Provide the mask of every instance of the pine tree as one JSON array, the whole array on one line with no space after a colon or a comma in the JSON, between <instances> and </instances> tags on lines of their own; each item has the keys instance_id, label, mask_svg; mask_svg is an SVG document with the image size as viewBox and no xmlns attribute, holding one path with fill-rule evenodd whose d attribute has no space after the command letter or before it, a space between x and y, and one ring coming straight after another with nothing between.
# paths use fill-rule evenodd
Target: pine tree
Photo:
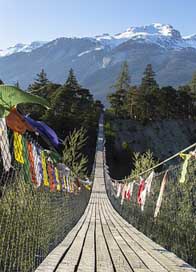
<instances>
[{"instance_id":1,"label":"pine tree","mask_svg":"<svg viewBox=\"0 0 196 272\"><path fill-rule=\"evenodd\" d=\"M190 84L191 92L196 95L196 72L194 72L191 83Z\"/></svg>"},{"instance_id":2,"label":"pine tree","mask_svg":"<svg viewBox=\"0 0 196 272\"><path fill-rule=\"evenodd\" d=\"M128 115L129 118L133 119L137 119L139 117L140 113L138 110L139 103L138 102L139 96L140 94L138 89L137 86L134 86L130 88L127 94L126 101L126 108Z\"/></svg>"},{"instance_id":3,"label":"pine tree","mask_svg":"<svg viewBox=\"0 0 196 272\"><path fill-rule=\"evenodd\" d=\"M76 91L80 89L81 87L78 82L74 73L74 70L71 68L69 71L68 77L65 83L65 86L72 90L75 90Z\"/></svg>"},{"instance_id":4,"label":"pine tree","mask_svg":"<svg viewBox=\"0 0 196 272\"><path fill-rule=\"evenodd\" d=\"M146 68L143 75L141 86L141 90L147 93L147 92L151 92L153 90L158 89L158 85L155 79L155 75L156 75L152 68L152 65L150 64L149 63L146 67Z\"/></svg>"},{"instance_id":5,"label":"pine tree","mask_svg":"<svg viewBox=\"0 0 196 272\"><path fill-rule=\"evenodd\" d=\"M37 90L41 88L46 86L49 82L48 77L47 79L47 75L44 70L43 68L39 74L37 74L37 78L36 78L34 83L30 85L29 84L28 91L32 91Z\"/></svg>"},{"instance_id":6,"label":"pine tree","mask_svg":"<svg viewBox=\"0 0 196 272\"><path fill-rule=\"evenodd\" d=\"M3 85L4 83L0 78L0 85Z\"/></svg>"},{"instance_id":7,"label":"pine tree","mask_svg":"<svg viewBox=\"0 0 196 272\"><path fill-rule=\"evenodd\" d=\"M117 91L122 90L126 90L127 92L130 87L131 80L130 79L128 63L125 61L122 65L120 73L117 81L114 85L114 86L116 90Z\"/></svg>"},{"instance_id":8,"label":"pine tree","mask_svg":"<svg viewBox=\"0 0 196 272\"><path fill-rule=\"evenodd\" d=\"M125 118L127 114L126 109L126 100L128 91L130 88L130 79L128 66L127 62L124 62L121 68L121 70L117 81L112 87L116 88L116 92L108 96L112 109L112 110L116 116L121 118Z\"/></svg>"}]
</instances>

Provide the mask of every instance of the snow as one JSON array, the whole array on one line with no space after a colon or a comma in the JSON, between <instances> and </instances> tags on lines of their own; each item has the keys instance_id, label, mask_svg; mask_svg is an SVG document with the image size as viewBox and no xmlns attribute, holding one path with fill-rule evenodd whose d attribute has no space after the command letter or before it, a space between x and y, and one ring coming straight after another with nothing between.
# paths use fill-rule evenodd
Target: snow
<instances>
[{"instance_id":1,"label":"snow","mask_svg":"<svg viewBox=\"0 0 196 272\"><path fill-rule=\"evenodd\" d=\"M16 53L25 52L30 52L44 45L47 42L40 41L36 41L29 44L21 44L23 43L16 44L16 45L3 50L0 50L0 57L3 57L11 55Z\"/></svg>"},{"instance_id":2,"label":"snow","mask_svg":"<svg viewBox=\"0 0 196 272\"><path fill-rule=\"evenodd\" d=\"M104 46L109 46L110 48L114 48L119 45L129 40L131 40L155 44L167 49L174 49L178 50L183 48L190 47L196 48L196 35L191 35L186 37L182 37L179 31L174 29L171 25L167 24L154 23L149 25L137 27L129 27L126 31L114 35L104 34L100 36L95 36L95 40L99 42Z\"/></svg>"},{"instance_id":3,"label":"snow","mask_svg":"<svg viewBox=\"0 0 196 272\"><path fill-rule=\"evenodd\" d=\"M130 40L146 43L155 44L165 49L170 49L179 50L183 48L191 47L196 49L196 35L191 35L182 37L179 31L175 29L169 24L153 23L153 24L142 26L130 27L124 32L113 35L107 33L97 36L93 37L77 38L78 39L87 39L91 41L96 43L96 48L84 51L77 55L81 57L92 52L101 50L105 48L109 48L113 49L121 44ZM4 50L0 50L0 57L8 56L20 52L31 52L47 43L38 41L30 44L18 44L12 47L10 47ZM52 47L59 42L59 40L67 38L57 38L57 39L47 44ZM76 37L72 37L68 39L76 39Z\"/></svg>"},{"instance_id":4,"label":"snow","mask_svg":"<svg viewBox=\"0 0 196 272\"><path fill-rule=\"evenodd\" d=\"M91 52L92 52L92 50L88 50L83 52L79 54L78 53L78 57L80 57Z\"/></svg>"},{"instance_id":5,"label":"snow","mask_svg":"<svg viewBox=\"0 0 196 272\"><path fill-rule=\"evenodd\" d=\"M98 47L91 50L88 50L80 53L79 55L78 53L78 57L80 57L86 54L90 53L94 51L99 51L103 49L103 47Z\"/></svg>"},{"instance_id":6,"label":"snow","mask_svg":"<svg viewBox=\"0 0 196 272\"><path fill-rule=\"evenodd\" d=\"M187 45L191 47L196 48L196 36L194 33L193 35L185 36L184 35L183 39Z\"/></svg>"}]
</instances>

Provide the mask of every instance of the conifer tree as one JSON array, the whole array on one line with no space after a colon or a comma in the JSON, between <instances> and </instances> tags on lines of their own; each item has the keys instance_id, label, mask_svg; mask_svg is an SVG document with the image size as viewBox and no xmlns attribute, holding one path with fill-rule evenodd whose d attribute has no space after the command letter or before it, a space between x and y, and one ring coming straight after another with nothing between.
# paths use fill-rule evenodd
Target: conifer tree
<instances>
[{"instance_id":1,"label":"conifer tree","mask_svg":"<svg viewBox=\"0 0 196 272\"><path fill-rule=\"evenodd\" d=\"M0 78L0 85L3 85L4 83Z\"/></svg>"},{"instance_id":2,"label":"conifer tree","mask_svg":"<svg viewBox=\"0 0 196 272\"><path fill-rule=\"evenodd\" d=\"M117 82L112 86L116 88L116 92L108 96L108 98L112 107L113 112L114 112L117 117L125 118L127 114L126 113L126 99L128 91L130 87L130 79L128 66L127 62L124 62L121 68L121 69Z\"/></svg>"},{"instance_id":3,"label":"conifer tree","mask_svg":"<svg viewBox=\"0 0 196 272\"><path fill-rule=\"evenodd\" d=\"M152 68L152 65L150 64L149 63L146 67L146 68L143 75L141 86L141 90L145 92L150 92L150 91L158 89L158 85L155 79L155 75L156 75Z\"/></svg>"},{"instance_id":4,"label":"conifer tree","mask_svg":"<svg viewBox=\"0 0 196 272\"><path fill-rule=\"evenodd\" d=\"M190 84L191 92L196 95L196 72L194 72L191 83Z\"/></svg>"},{"instance_id":5,"label":"conifer tree","mask_svg":"<svg viewBox=\"0 0 196 272\"><path fill-rule=\"evenodd\" d=\"M69 71L68 77L65 83L65 86L71 89L71 90L75 90L76 91L80 89L81 87L78 82L74 73L74 70L71 68Z\"/></svg>"},{"instance_id":6,"label":"conifer tree","mask_svg":"<svg viewBox=\"0 0 196 272\"><path fill-rule=\"evenodd\" d=\"M138 109L138 102L139 96L140 94L138 89L137 86L134 86L130 88L127 94L126 101L126 107L127 113L129 118L134 119L136 119L137 118L139 114Z\"/></svg>"},{"instance_id":7,"label":"conifer tree","mask_svg":"<svg viewBox=\"0 0 196 272\"><path fill-rule=\"evenodd\" d=\"M125 90L127 91L130 87L131 79L130 81L129 69L127 61L125 61L122 65L120 73L117 81L114 85L114 86L116 90L117 91L121 90Z\"/></svg>"},{"instance_id":8,"label":"conifer tree","mask_svg":"<svg viewBox=\"0 0 196 272\"><path fill-rule=\"evenodd\" d=\"M43 68L39 74L37 74L37 78L36 78L34 83L30 85L29 86L28 90L31 91L37 90L41 88L46 86L49 82L48 77L47 79L47 74L45 72Z\"/></svg>"}]
</instances>

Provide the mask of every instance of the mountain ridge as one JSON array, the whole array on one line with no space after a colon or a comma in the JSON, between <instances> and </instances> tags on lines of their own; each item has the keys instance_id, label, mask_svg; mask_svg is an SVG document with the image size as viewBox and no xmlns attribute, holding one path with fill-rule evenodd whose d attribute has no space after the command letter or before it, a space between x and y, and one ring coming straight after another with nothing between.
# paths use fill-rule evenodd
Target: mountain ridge
<instances>
[{"instance_id":1,"label":"mountain ridge","mask_svg":"<svg viewBox=\"0 0 196 272\"><path fill-rule=\"evenodd\" d=\"M143 72L147 64L151 63L156 74L156 79L160 85L169 85L178 86L186 83L190 81L193 73L196 69L196 35L187 36L183 38L172 26L156 24L154 29L154 25L141 27L140 29L130 28L125 32L117 34L113 37L108 34L94 37L72 38L61 37L49 42L43 42L43 44L32 50L28 49L24 52L20 51L0 58L0 77L5 83L14 84L19 81L21 87L25 89L33 82L38 72L43 68L47 73L49 80L58 83L64 83L66 79L69 69L73 68L80 83L91 90L95 97L105 102L107 94L112 91L111 87L118 76L123 62L127 61L129 65L130 73L132 80L132 84L140 84Z\"/></svg>"},{"instance_id":2,"label":"mountain ridge","mask_svg":"<svg viewBox=\"0 0 196 272\"><path fill-rule=\"evenodd\" d=\"M4 50L0 49L0 57L2 57L21 52L31 52L42 46L49 43L54 42L59 39L88 39L96 42L100 42L100 45L105 46L109 46L113 48L129 40L137 40L142 39L146 42L157 43L162 46L168 48L182 48L191 47L196 48L196 34L189 35L183 37L179 31L175 29L171 25L167 24L153 23L153 24L137 27L139 26L133 27L129 27L126 31L117 34L111 35L107 33L93 37L60 37L48 42L44 41L35 41L28 44L19 43ZM164 43L163 39L171 43ZM171 39L174 39L172 44Z\"/></svg>"}]
</instances>

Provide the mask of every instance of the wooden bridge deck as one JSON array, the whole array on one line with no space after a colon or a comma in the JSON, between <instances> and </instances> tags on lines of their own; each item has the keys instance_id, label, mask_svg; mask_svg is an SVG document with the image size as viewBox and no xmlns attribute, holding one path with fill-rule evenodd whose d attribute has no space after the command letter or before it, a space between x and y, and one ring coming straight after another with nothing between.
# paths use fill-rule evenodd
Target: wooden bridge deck
<instances>
[{"instance_id":1,"label":"wooden bridge deck","mask_svg":"<svg viewBox=\"0 0 196 272\"><path fill-rule=\"evenodd\" d=\"M105 186L103 164L103 124L100 123L99 135L97 149L96 160L95 179L90 200L85 212L75 227L70 232L61 244L54 249L37 269L36 272L50 272L54 271L61 272L71 272L76 271L91 272L95 271L100 272L128 271L141 272L145 272L149 271L158 272L196 271L195 269L180 259L174 254L166 250L148 238L125 221L113 208L107 196Z\"/></svg>"}]
</instances>

